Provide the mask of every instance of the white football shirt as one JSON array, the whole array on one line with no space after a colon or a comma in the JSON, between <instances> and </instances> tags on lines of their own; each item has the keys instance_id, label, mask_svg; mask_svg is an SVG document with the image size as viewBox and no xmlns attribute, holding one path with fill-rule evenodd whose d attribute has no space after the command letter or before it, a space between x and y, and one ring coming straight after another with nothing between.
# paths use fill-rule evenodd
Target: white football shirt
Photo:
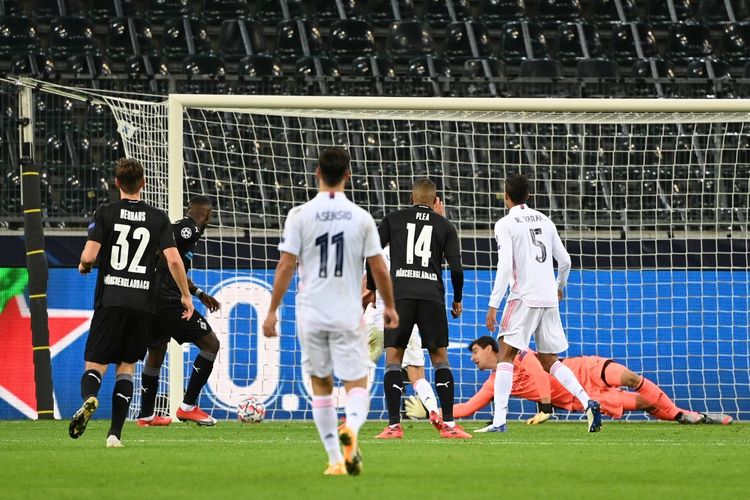
<instances>
[{"instance_id":1,"label":"white football shirt","mask_svg":"<svg viewBox=\"0 0 750 500\"><path fill-rule=\"evenodd\" d=\"M331 331L355 330L362 322L360 288L362 266L365 258L377 255L382 251L376 225L370 214L352 202L341 192L322 192L308 202L289 211L278 251L294 254L298 258L299 285L296 299L298 324L306 331L326 330Z\"/></svg>"},{"instance_id":2,"label":"white football shirt","mask_svg":"<svg viewBox=\"0 0 750 500\"><path fill-rule=\"evenodd\" d=\"M499 257L497 273L489 305L495 308L499 307L507 288L510 287L509 301L519 299L528 307L558 307L558 290L564 289L570 271L571 259L563 245L554 223L545 215L521 203L510 209L508 213L495 224L495 235ZM555 280L552 258L558 262L558 278Z\"/></svg>"}]
</instances>

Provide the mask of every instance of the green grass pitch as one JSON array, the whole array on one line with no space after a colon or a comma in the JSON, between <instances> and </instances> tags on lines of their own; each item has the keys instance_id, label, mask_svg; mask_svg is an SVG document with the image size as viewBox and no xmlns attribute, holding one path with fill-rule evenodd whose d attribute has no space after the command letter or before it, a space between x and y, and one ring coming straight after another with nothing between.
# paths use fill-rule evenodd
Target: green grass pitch
<instances>
[{"instance_id":1,"label":"green grass pitch","mask_svg":"<svg viewBox=\"0 0 750 500\"><path fill-rule=\"evenodd\" d=\"M548 423L537 427L512 422L509 434L478 435L468 441L442 440L427 422L405 423L405 438L400 441L382 441L372 438L382 427L382 422L370 423L360 433L365 467L360 477L324 477L325 455L312 422L265 422L257 425L220 422L215 428L200 428L178 423L166 428L139 428L127 422L123 435L124 449L104 449L108 421L94 420L79 441L67 437L67 422L0 422L0 498L6 500L20 498L86 498L151 500L161 498L345 499L510 498L660 498L732 499L750 498L750 425L736 423L730 426L684 426L666 423L620 423L606 421L602 433L587 434L584 423ZM466 429L481 427L482 422L465 422Z\"/></svg>"}]
</instances>

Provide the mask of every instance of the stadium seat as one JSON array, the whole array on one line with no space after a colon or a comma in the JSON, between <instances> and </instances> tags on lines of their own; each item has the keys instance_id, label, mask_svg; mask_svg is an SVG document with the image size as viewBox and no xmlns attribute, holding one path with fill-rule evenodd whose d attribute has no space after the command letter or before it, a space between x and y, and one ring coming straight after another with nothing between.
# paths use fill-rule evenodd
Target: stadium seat
<instances>
[{"instance_id":1,"label":"stadium seat","mask_svg":"<svg viewBox=\"0 0 750 500\"><path fill-rule=\"evenodd\" d=\"M198 17L182 17L170 19L164 23L164 34L162 54L167 60L181 60L190 55L196 55L210 52L211 47L206 26Z\"/></svg>"},{"instance_id":2,"label":"stadium seat","mask_svg":"<svg viewBox=\"0 0 750 500\"><path fill-rule=\"evenodd\" d=\"M390 25L388 35L386 42L386 51L393 58L398 61L404 61L414 57L434 54L435 51L432 36L426 24L416 21L396 21Z\"/></svg>"},{"instance_id":3,"label":"stadium seat","mask_svg":"<svg viewBox=\"0 0 750 500\"><path fill-rule=\"evenodd\" d=\"M557 30L557 48L556 59L564 65L575 65L577 60L585 58L596 58L601 56L603 51L599 35L593 25L586 23L577 22L575 23L564 23L559 26Z\"/></svg>"},{"instance_id":4,"label":"stadium seat","mask_svg":"<svg viewBox=\"0 0 750 500\"><path fill-rule=\"evenodd\" d=\"M706 80L705 85L691 85L689 89L690 93L687 97L708 97L712 98L717 97L723 98L732 97L732 88L728 81L731 77L729 65L725 62L710 58L691 60L687 67L687 77L690 79Z\"/></svg>"},{"instance_id":5,"label":"stadium seat","mask_svg":"<svg viewBox=\"0 0 750 500\"><path fill-rule=\"evenodd\" d=\"M134 0L91 0L87 12L87 17L97 24L105 24L109 23L111 19L121 17L129 17L135 14L135 10Z\"/></svg>"},{"instance_id":6,"label":"stadium seat","mask_svg":"<svg viewBox=\"0 0 750 500\"><path fill-rule=\"evenodd\" d=\"M320 54L323 46L321 37L320 28L317 21L306 19L297 18L284 21L278 24L276 35L276 42L274 55L284 62L295 61L302 57Z\"/></svg>"},{"instance_id":7,"label":"stadium seat","mask_svg":"<svg viewBox=\"0 0 750 500\"><path fill-rule=\"evenodd\" d=\"M98 52L98 46L94 38L93 27L92 23L87 19L80 17L59 17L51 20L51 25L49 39L49 51L51 56L55 58L65 58L76 55L94 54Z\"/></svg>"},{"instance_id":8,"label":"stadium seat","mask_svg":"<svg viewBox=\"0 0 750 500\"><path fill-rule=\"evenodd\" d=\"M102 76L112 76L112 71L110 61L107 57L92 55L77 55L69 57L67 64L67 71L74 74L77 77L81 76L95 78Z\"/></svg>"},{"instance_id":9,"label":"stadium seat","mask_svg":"<svg viewBox=\"0 0 750 500\"><path fill-rule=\"evenodd\" d=\"M590 5L589 16L591 22L598 26L605 27L617 23L626 23L636 21L638 19L635 0L593 0Z\"/></svg>"},{"instance_id":10,"label":"stadium seat","mask_svg":"<svg viewBox=\"0 0 750 500\"><path fill-rule=\"evenodd\" d=\"M114 61L123 61L134 55L153 55L155 50L150 23L144 19L140 18L121 18L113 18L109 23L107 37L108 41L106 54Z\"/></svg>"},{"instance_id":11,"label":"stadium seat","mask_svg":"<svg viewBox=\"0 0 750 500\"><path fill-rule=\"evenodd\" d=\"M76 16L81 13L81 5L79 0L31 0L31 14L35 21L44 24L49 23L54 17Z\"/></svg>"},{"instance_id":12,"label":"stadium seat","mask_svg":"<svg viewBox=\"0 0 750 500\"><path fill-rule=\"evenodd\" d=\"M742 23L734 23L725 25L721 39L719 52L728 63L735 66L742 66L746 61L750 60L750 23L744 22Z\"/></svg>"},{"instance_id":13,"label":"stadium seat","mask_svg":"<svg viewBox=\"0 0 750 500\"><path fill-rule=\"evenodd\" d=\"M526 16L524 0L482 0L479 12L479 18L483 23L492 28L499 28L507 22L520 20Z\"/></svg>"},{"instance_id":14,"label":"stadium seat","mask_svg":"<svg viewBox=\"0 0 750 500\"><path fill-rule=\"evenodd\" d=\"M410 59L408 63L408 75L412 77L423 78L449 78L451 75L451 68L449 62L445 59L428 55Z\"/></svg>"},{"instance_id":15,"label":"stadium seat","mask_svg":"<svg viewBox=\"0 0 750 500\"><path fill-rule=\"evenodd\" d=\"M443 56L449 59L461 62L471 58L484 58L492 56L492 49L490 42L489 35L485 26L479 22L471 21L459 21L449 23L446 30L446 34L443 40Z\"/></svg>"},{"instance_id":16,"label":"stadium seat","mask_svg":"<svg viewBox=\"0 0 750 500\"><path fill-rule=\"evenodd\" d=\"M243 19L249 15L249 6L247 0L203 0L201 12L201 17L205 20L207 24L213 25L220 24L226 20L233 19Z\"/></svg>"},{"instance_id":17,"label":"stadium seat","mask_svg":"<svg viewBox=\"0 0 750 500\"><path fill-rule=\"evenodd\" d=\"M576 68L576 78L581 79L617 79L620 75L618 65L613 61L605 59L582 59L578 61Z\"/></svg>"},{"instance_id":18,"label":"stadium seat","mask_svg":"<svg viewBox=\"0 0 750 500\"><path fill-rule=\"evenodd\" d=\"M649 2L646 20L650 25L658 29L667 29L671 24L684 22L693 20L692 8L690 0L650 0Z\"/></svg>"},{"instance_id":19,"label":"stadium seat","mask_svg":"<svg viewBox=\"0 0 750 500\"><path fill-rule=\"evenodd\" d=\"M262 24L266 26L271 25L276 25L282 21L305 16L305 10L302 0L260 0L253 17Z\"/></svg>"},{"instance_id":20,"label":"stadium seat","mask_svg":"<svg viewBox=\"0 0 750 500\"><path fill-rule=\"evenodd\" d=\"M189 56L183 59L183 71L190 77L200 77L223 78L226 76L226 68L223 58L219 56L211 54L199 54Z\"/></svg>"},{"instance_id":21,"label":"stadium seat","mask_svg":"<svg viewBox=\"0 0 750 500\"><path fill-rule=\"evenodd\" d=\"M467 0L425 0L423 6L423 20L431 25L441 25L470 18L470 8Z\"/></svg>"},{"instance_id":22,"label":"stadium seat","mask_svg":"<svg viewBox=\"0 0 750 500\"><path fill-rule=\"evenodd\" d=\"M465 61L462 76L465 78L501 78L504 74L504 66L502 62L495 58L480 58L476 59L469 59Z\"/></svg>"},{"instance_id":23,"label":"stadium seat","mask_svg":"<svg viewBox=\"0 0 750 500\"><path fill-rule=\"evenodd\" d=\"M366 10L366 17L371 20L375 24L379 26L386 26L396 21L415 18L415 9L413 4L413 0L369 0Z\"/></svg>"},{"instance_id":24,"label":"stadium seat","mask_svg":"<svg viewBox=\"0 0 750 500\"><path fill-rule=\"evenodd\" d=\"M554 29L561 22L579 22L583 17L583 15L579 0L539 0L537 16L535 17L535 21L543 25L547 29Z\"/></svg>"},{"instance_id":25,"label":"stadium seat","mask_svg":"<svg viewBox=\"0 0 750 500\"><path fill-rule=\"evenodd\" d=\"M310 56L301 58L296 61L296 67L295 72L297 76L312 77L336 77L340 76L338 65L334 59L327 57Z\"/></svg>"},{"instance_id":26,"label":"stadium seat","mask_svg":"<svg viewBox=\"0 0 750 500\"><path fill-rule=\"evenodd\" d=\"M105 175L101 169L91 166L66 165L62 168L51 169L50 176L59 177L56 181L62 184L55 187L55 191L59 191L63 193L59 200L58 205L61 215L84 217L91 217L98 206L109 201L109 185Z\"/></svg>"},{"instance_id":27,"label":"stadium seat","mask_svg":"<svg viewBox=\"0 0 750 500\"><path fill-rule=\"evenodd\" d=\"M224 58L228 61L232 61L250 55L265 53L267 49L266 42L263 32L263 26L259 23L254 21L243 19L225 20L221 25L219 35L219 50Z\"/></svg>"},{"instance_id":28,"label":"stadium seat","mask_svg":"<svg viewBox=\"0 0 750 500\"><path fill-rule=\"evenodd\" d=\"M675 77L675 71L673 65L667 61L659 58L651 58L647 59L638 59L633 65L633 70L632 75L636 78L642 78L655 79L659 78L664 79L670 79Z\"/></svg>"},{"instance_id":29,"label":"stadium seat","mask_svg":"<svg viewBox=\"0 0 750 500\"><path fill-rule=\"evenodd\" d=\"M328 0L315 0L315 10L310 14L323 25L328 25L329 23L344 19L350 19L358 17L360 13L363 9L361 5L362 0L340 0L336 1ZM339 9L339 3L343 9L343 16Z\"/></svg>"},{"instance_id":30,"label":"stadium seat","mask_svg":"<svg viewBox=\"0 0 750 500\"><path fill-rule=\"evenodd\" d=\"M37 37L36 27L33 21L29 17L15 16L0 16L0 56L7 58L14 55L19 55L37 51L39 48L39 40Z\"/></svg>"},{"instance_id":31,"label":"stadium seat","mask_svg":"<svg viewBox=\"0 0 750 500\"><path fill-rule=\"evenodd\" d=\"M183 16L190 16L192 13L191 6L188 0L146 0L146 18L153 23L164 23L171 19Z\"/></svg>"},{"instance_id":32,"label":"stadium seat","mask_svg":"<svg viewBox=\"0 0 750 500\"><path fill-rule=\"evenodd\" d=\"M697 23L678 23L670 26L668 34L666 55L668 59L676 63L684 63L693 58L703 58L711 56L712 52L711 39L711 35L707 26Z\"/></svg>"},{"instance_id":33,"label":"stadium seat","mask_svg":"<svg viewBox=\"0 0 750 500\"><path fill-rule=\"evenodd\" d=\"M563 77L562 65L558 61L549 59L528 59L521 62L520 69L520 78L558 79Z\"/></svg>"},{"instance_id":34,"label":"stadium seat","mask_svg":"<svg viewBox=\"0 0 750 500\"><path fill-rule=\"evenodd\" d=\"M352 63L352 75L359 77L396 77L395 65L392 59L380 56L370 56L368 57L357 57Z\"/></svg>"},{"instance_id":35,"label":"stadium seat","mask_svg":"<svg viewBox=\"0 0 750 500\"><path fill-rule=\"evenodd\" d=\"M24 15L24 9L22 8L20 0L0 0L0 16L5 15L21 16Z\"/></svg>"},{"instance_id":36,"label":"stadium seat","mask_svg":"<svg viewBox=\"0 0 750 500\"><path fill-rule=\"evenodd\" d=\"M373 27L368 22L361 20L340 20L332 23L328 41L328 53L338 61L349 63L355 58L361 56L365 57L376 54L375 36Z\"/></svg>"},{"instance_id":37,"label":"stadium seat","mask_svg":"<svg viewBox=\"0 0 750 500\"><path fill-rule=\"evenodd\" d=\"M524 21L506 23L503 29L501 43L501 56L505 63L511 65L520 65L523 60L528 59L544 59L548 57L548 51L542 27L538 24Z\"/></svg>"},{"instance_id":38,"label":"stadium seat","mask_svg":"<svg viewBox=\"0 0 750 500\"><path fill-rule=\"evenodd\" d=\"M153 77L158 75L165 76L169 75L169 70L166 61L157 56L131 56L126 63L126 73L132 76L140 76Z\"/></svg>"},{"instance_id":39,"label":"stadium seat","mask_svg":"<svg viewBox=\"0 0 750 500\"><path fill-rule=\"evenodd\" d=\"M623 65L629 65L638 59L655 57L658 56L658 47L653 31L646 25L642 23L617 23L612 26L610 57L614 60Z\"/></svg>"},{"instance_id":40,"label":"stadium seat","mask_svg":"<svg viewBox=\"0 0 750 500\"><path fill-rule=\"evenodd\" d=\"M260 78L263 77L279 77L283 75L282 69L279 61L270 55L257 54L242 58L239 63L238 74L242 77Z\"/></svg>"},{"instance_id":41,"label":"stadium seat","mask_svg":"<svg viewBox=\"0 0 750 500\"><path fill-rule=\"evenodd\" d=\"M54 60L46 54L39 52L34 52L21 55L19 55L12 59L10 70L11 74L16 75L31 76L45 79L54 79L56 76L56 68Z\"/></svg>"},{"instance_id":42,"label":"stadium seat","mask_svg":"<svg viewBox=\"0 0 750 500\"><path fill-rule=\"evenodd\" d=\"M718 26L727 23L733 23L745 19L747 7L745 1L739 0L701 0L698 5L700 17L703 23L712 26Z\"/></svg>"}]
</instances>

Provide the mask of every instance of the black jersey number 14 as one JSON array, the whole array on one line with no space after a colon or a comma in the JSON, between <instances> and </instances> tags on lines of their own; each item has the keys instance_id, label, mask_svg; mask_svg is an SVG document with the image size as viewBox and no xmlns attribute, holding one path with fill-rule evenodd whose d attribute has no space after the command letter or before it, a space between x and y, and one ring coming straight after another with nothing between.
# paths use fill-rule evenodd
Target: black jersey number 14
<instances>
[{"instance_id":1,"label":"black jersey number 14","mask_svg":"<svg viewBox=\"0 0 750 500\"><path fill-rule=\"evenodd\" d=\"M340 232L332 236L330 239L331 244L335 245L335 258L334 277L341 277L343 272L344 242L344 233ZM324 278L328 277L328 255L329 237L328 233L326 233L316 238L315 242L316 246L320 246L320 262L319 277Z\"/></svg>"}]
</instances>

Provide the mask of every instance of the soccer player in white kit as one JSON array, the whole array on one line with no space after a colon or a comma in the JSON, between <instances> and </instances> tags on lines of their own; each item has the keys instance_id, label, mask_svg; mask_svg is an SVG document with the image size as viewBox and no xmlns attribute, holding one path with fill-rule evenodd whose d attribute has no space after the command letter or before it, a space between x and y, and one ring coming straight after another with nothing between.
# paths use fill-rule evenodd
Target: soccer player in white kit
<instances>
[{"instance_id":1,"label":"soccer player in white kit","mask_svg":"<svg viewBox=\"0 0 750 500\"><path fill-rule=\"evenodd\" d=\"M556 378L562 386L578 399L586 411L589 433L601 430L600 404L591 400L571 370L559 361L559 354L568 348L560 317L558 302L562 299L572 261L559 236L555 225L547 216L525 205L529 195L529 182L526 176L514 173L506 181L504 198L509 213L494 225L499 258L497 273L486 317L486 326L493 333L497 326L497 310L508 287L510 289L500 325L499 341L500 349L494 388L495 411L492 424L475 432L507 432L506 422L508 401L513 383L513 361L519 350L528 350L530 338L534 335L539 360L546 371ZM552 257L558 262L558 277L555 281Z\"/></svg>"},{"instance_id":2,"label":"soccer player in white kit","mask_svg":"<svg viewBox=\"0 0 750 500\"><path fill-rule=\"evenodd\" d=\"M281 255L276 270L270 307L262 328L266 337L276 336L277 311L294 273L295 263L299 264L300 283L296 299L297 331L302 352L303 369L311 378L313 394L313 419L329 459L325 475L357 475L361 471L362 463L357 440L358 431L366 420L369 408L369 397L366 387L369 365L367 335L361 315L360 279L364 258L368 261L384 301L383 317L386 326L398 325L390 276L381 254L382 249L374 220L366 211L347 199L343 189L349 177L349 154L342 147L332 147L321 152L316 172L320 192L310 201L289 211L279 246ZM337 418L333 396L333 375L343 381L347 392L346 423L337 433Z\"/></svg>"}]
</instances>

